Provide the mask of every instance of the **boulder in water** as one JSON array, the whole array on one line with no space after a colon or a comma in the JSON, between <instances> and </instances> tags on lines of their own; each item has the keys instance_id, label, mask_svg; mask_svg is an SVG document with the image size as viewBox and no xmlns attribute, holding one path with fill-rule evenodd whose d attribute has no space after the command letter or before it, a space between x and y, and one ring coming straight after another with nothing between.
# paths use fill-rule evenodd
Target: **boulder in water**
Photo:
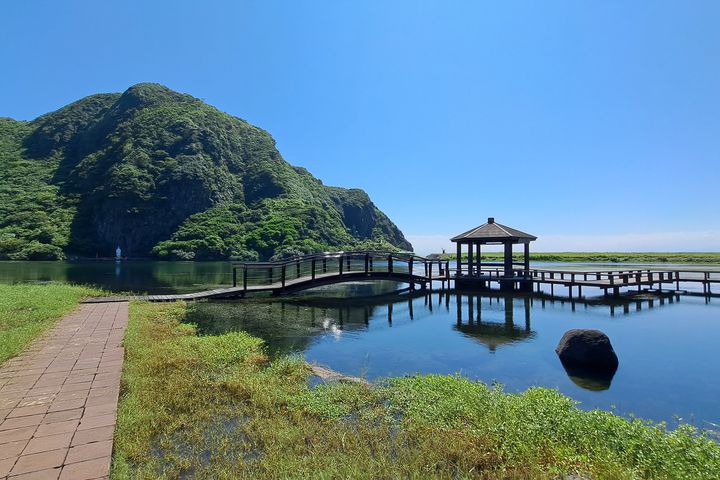
<instances>
[{"instance_id":1,"label":"boulder in water","mask_svg":"<svg viewBox=\"0 0 720 480\"><path fill-rule=\"evenodd\" d=\"M580 367L585 370L600 372L615 372L620 363L607 335L599 330L587 329L571 329L564 334L555 350L564 366Z\"/></svg>"}]
</instances>

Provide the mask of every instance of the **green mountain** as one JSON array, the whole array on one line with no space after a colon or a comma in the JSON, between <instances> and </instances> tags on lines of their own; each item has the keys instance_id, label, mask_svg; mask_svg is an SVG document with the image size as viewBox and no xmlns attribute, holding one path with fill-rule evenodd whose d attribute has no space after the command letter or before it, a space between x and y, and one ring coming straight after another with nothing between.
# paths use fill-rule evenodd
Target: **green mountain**
<instances>
[{"instance_id":1,"label":"green mountain","mask_svg":"<svg viewBox=\"0 0 720 480\"><path fill-rule=\"evenodd\" d=\"M334 249L371 248L413 249L401 232L372 202L363 190L327 187L303 168L292 166L281 157L270 134L240 119L224 113L191 96L179 93L157 84L137 84L121 94L95 94L29 122L0 117L0 259L60 259L68 255L111 256L118 244L131 257L153 256L166 259L222 259L232 257L259 259Z\"/></svg>"}]
</instances>

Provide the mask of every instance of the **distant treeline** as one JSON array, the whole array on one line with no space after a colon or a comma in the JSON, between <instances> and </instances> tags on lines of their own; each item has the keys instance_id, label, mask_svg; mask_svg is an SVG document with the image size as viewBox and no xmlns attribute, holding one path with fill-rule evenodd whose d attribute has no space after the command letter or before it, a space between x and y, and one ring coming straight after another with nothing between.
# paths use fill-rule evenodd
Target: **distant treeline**
<instances>
[{"instance_id":1,"label":"distant treeline","mask_svg":"<svg viewBox=\"0 0 720 480\"><path fill-rule=\"evenodd\" d=\"M547 253L539 252L530 254L530 260L537 262L593 262L616 263L706 263L720 264L720 252L706 253L638 253L602 252L563 252ZM488 252L481 255L483 261L502 261L503 257L502 252ZM447 253L438 255L442 260L455 260L457 255ZM513 256L514 261L522 261L524 255L516 252ZM463 260L467 260L467 254L463 254Z\"/></svg>"}]
</instances>

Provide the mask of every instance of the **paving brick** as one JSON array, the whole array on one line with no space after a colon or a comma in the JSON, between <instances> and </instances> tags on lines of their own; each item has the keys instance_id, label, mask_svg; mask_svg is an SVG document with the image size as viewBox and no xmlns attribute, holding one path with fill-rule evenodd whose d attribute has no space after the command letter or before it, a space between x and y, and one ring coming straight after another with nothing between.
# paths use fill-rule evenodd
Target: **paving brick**
<instances>
[{"instance_id":1,"label":"paving brick","mask_svg":"<svg viewBox=\"0 0 720 480\"><path fill-rule=\"evenodd\" d=\"M113 440L106 440L99 442L91 443L75 446L70 449L64 463L69 464L94 459L106 457L110 457L112 454Z\"/></svg>"},{"instance_id":2,"label":"paving brick","mask_svg":"<svg viewBox=\"0 0 720 480\"><path fill-rule=\"evenodd\" d=\"M78 383L82 383L93 382L95 378L95 374L88 374L74 375L70 374L65 382L65 385Z\"/></svg>"},{"instance_id":3,"label":"paving brick","mask_svg":"<svg viewBox=\"0 0 720 480\"><path fill-rule=\"evenodd\" d=\"M35 433L35 437L59 434L61 433L72 432L76 430L79 424L79 420L74 420L64 421L40 425L37 429Z\"/></svg>"},{"instance_id":4,"label":"paving brick","mask_svg":"<svg viewBox=\"0 0 720 480\"><path fill-rule=\"evenodd\" d=\"M15 476L9 477L9 480L57 480L61 472L61 468L57 468L47 469Z\"/></svg>"},{"instance_id":5,"label":"paving brick","mask_svg":"<svg viewBox=\"0 0 720 480\"><path fill-rule=\"evenodd\" d=\"M62 466L68 450L66 449L60 449L51 451L21 456L17 461L11 471L11 475L15 475L43 470Z\"/></svg>"},{"instance_id":6,"label":"paving brick","mask_svg":"<svg viewBox=\"0 0 720 480\"><path fill-rule=\"evenodd\" d=\"M39 425L44 417L44 414L38 414L32 415L12 418L6 418L0 425L0 431L14 429L36 425Z\"/></svg>"},{"instance_id":7,"label":"paving brick","mask_svg":"<svg viewBox=\"0 0 720 480\"><path fill-rule=\"evenodd\" d=\"M8 475L12 469L17 459L15 456L11 458L5 459L0 460L0 478L4 477Z\"/></svg>"},{"instance_id":8,"label":"paving brick","mask_svg":"<svg viewBox=\"0 0 720 480\"><path fill-rule=\"evenodd\" d=\"M41 414L45 414L50 406L49 404L44 404L25 406L21 406L20 404L15 408L13 409L9 415L7 415L7 418L11 418Z\"/></svg>"},{"instance_id":9,"label":"paving brick","mask_svg":"<svg viewBox=\"0 0 720 480\"><path fill-rule=\"evenodd\" d=\"M76 409L60 410L62 411L51 412L46 415L42 423L45 424L77 419L81 418L83 415L83 408L74 408Z\"/></svg>"},{"instance_id":10,"label":"paving brick","mask_svg":"<svg viewBox=\"0 0 720 480\"><path fill-rule=\"evenodd\" d=\"M0 444L0 461L8 458L19 457L22 452L28 443L28 440L21 440L12 442Z\"/></svg>"},{"instance_id":11,"label":"paving brick","mask_svg":"<svg viewBox=\"0 0 720 480\"><path fill-rule=\"evenodd\" d=\"M116 414L117 410L117 403L115 402L94 406L86 407L83 415L86 417L91 417L109 414Z\"/></svg>"},{"instance_id":12,"label":"paving brick","mask_svg":"<svg viewBox=\"0 0 720 480\"><path fill-rule=\"evenodd\" d=\"M86 401L85 397L81 397L75 399L64 401L57 401L53 402L48 411L48 413L58 412L66 410L74 410L80 408L84 406Z\"/></svg>"},{"instance_id":13,"label":"paving brick","mask_svg":"<svg viewBox=\"0 0 720 480\"><path fill-rule=\"evenodd\" d=\"M72 446L87 444L88 443L99 442L112 439L114 432L114 426L105 426L76 432L71 442Z\"/></svg>"},{"instance_id":14,"label":"paving brick","mask_svg":"<svg viewBox=\"0 0 720 480\"><path fill-rule=\"evenodd\" d=\"M17 405L17 407L23 407L50 404L55 396L53 393L49 395L27 396L22 399Z\"/></svg>"},{"instance_id":15,"label":"paving brick","mask_svg":"<svg viewBox=\"0 0 720 480\"><path fill-rule=\"evenodd\" d=\"M70 392L75 391L89 390L93 382L85 382L81 383L63 385L59 390L62 393Z\"/></svg>"},{"instance_id":16,"label":"paving brick","mask_svg":"<svg viewBox=\"0 0 720 480\"><path fill-rule=\"evenodd\" d=\"M84 480L95 479L109 474L111 456L66 465L63 469L59 478L62 480Z\"/></svg>"},{"instance_id":17,"label":"paving brick","mask_svg":"<svg viewBox=\"0 0 720 480\"><path fill-rule=\"evenodd\" d=\"M5 398L0 395L0 408L4 410L7 409L11 409L18 405L22 398L22 395L18 398Z\"/></svg>"},{"instance_id":18,"label":"paving brick","mask_svg":"<svg viewBox=\"0 0 720 480\"><path fill-rule=\"evenodd\" d=\"M69 448L74 431L60 434L41 437L36 437L30 440L26 447L21 454L25 455L44 452L64 448Z\"/></svg>"},{"instance_id":19,"label":"paving brick","mask_svg":"<svg viewBox=\"0 0 720 480\"><path fill-rule=\"evenodd\" d=\"M27 439L29 440L33 435L37 428L37 426L29 426L31 427L26 427L15 429L0 431L0 444L21 440Z\"/></svg>"},{"instance_id":20,"label":"paving brick","mask_svg":"<svg viewBox=\"0 0 720 480\"><path fill-rule=\"evenodd\" d=\"M79 431L86 430L99 427L115 425L116 419L116 414L106 414L102 415L93 417L84 417L81 419L80 424L77 429Z\"/></svg>"}]
</instances>

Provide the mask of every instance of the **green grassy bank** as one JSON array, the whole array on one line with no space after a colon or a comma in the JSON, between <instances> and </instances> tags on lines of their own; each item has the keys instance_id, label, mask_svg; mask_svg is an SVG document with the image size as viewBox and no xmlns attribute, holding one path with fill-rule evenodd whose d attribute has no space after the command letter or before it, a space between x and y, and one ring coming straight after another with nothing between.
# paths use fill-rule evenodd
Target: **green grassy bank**
<instances>
[{"instance_id":1,"label":"green grassy bank","mask_svg":"<svg viewBox=\"0 0 720 480\"><path fill-rule=\"evenodd\" d=\"M19 284L8 285L0 283L0 363L17 354L25 348L29 342L42 333L59 318L73 310L82 298L101 294L98 290L87 287L62 284L47 284L41 285Z\"/></svg>"},{"instance_id":2,"label":"green grassy bank","mask_svg":"<svg viewBox=\"0 0 720 480\"><path fill-rule=\"evenodd\" d=\"M636 420L629 421L604 411L580 411L572 400L550 389L533 388L521 394L508 394L494 388L456 376L421 376L393 379L372 388L357 384L339 383L308 388L309 367L301 358L285 357L271 361L265 354L261 340L244 333L197 337L194 326L183 323L190 307L183 303L162 304L132 303L125 341L126 353L112 471L113 478L254 478L560 478L575 471L595 479L676 478L710 478L720 473L720 446L685 426L672 432Z\"/></svg>"},{"instance_id":3,"label":"green grassy bank","mask_svg":"<svg viewBox=\"0 0 720 480\"><path fill-rule=\"evenodd\" d=\"M529 260L537 262L587 262L610 263L637 263L706 264L720 264L720 252L696 253L631 253L609 252L577 252L535 253L531 252ZM481 255L483 261L502 261L504 255L500 252L488 252ZM438 254L444 260L456 260L456 253ZM523 261L522 253L515 253L513 257L514 261ZM463 261L467 260L467 255L463 253Z\"/></svg>"}]
</instances>

